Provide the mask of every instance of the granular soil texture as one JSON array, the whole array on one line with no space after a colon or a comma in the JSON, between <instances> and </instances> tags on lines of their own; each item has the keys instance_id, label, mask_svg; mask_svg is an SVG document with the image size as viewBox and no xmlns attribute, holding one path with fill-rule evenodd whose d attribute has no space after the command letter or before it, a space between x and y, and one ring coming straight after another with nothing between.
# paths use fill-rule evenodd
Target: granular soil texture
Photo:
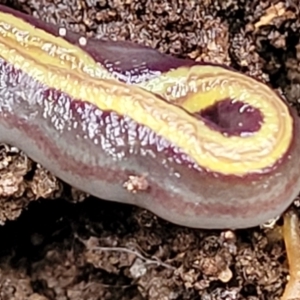
<instances>
[{"instance_id":1,"label":"granular soil texture","mask_svg":"<svg viewBox=\"0 0 300 300\"><path fill-rule=\"evenodd\" d=\"M61 300L114 300L221 299L245 299L250 300L279 299L287 280L288 271L284 247L279 231L259 228L234 232L194 230L170 224L139 208L94 199L66 185L14 147L1 145L0 152L0 220L3 225L0 229L0 299ZM269 0L62 0L33 0L5 1L1 3L31 14L46 21L60 24L85 36L93 36L115 40L128 40L147 45L172 55L228 65L240 71L263 80L284 94L288 102L299 110L300 90L300 4L298 0L275 1Z\"/></svg>"}]
</instances>

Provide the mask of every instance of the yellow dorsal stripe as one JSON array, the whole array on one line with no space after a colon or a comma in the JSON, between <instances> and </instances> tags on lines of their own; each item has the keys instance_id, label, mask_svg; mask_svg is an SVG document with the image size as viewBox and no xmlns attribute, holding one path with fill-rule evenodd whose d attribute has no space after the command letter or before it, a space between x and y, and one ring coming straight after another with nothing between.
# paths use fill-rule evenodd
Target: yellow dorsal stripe
<instances>
[{"instance_id":1,"label":"yellow dorsal stripe","mask_svg":"<svg viewBox=\"0 0 300 300\"><path fill-rule=\"evenodd\" d=\"M276 94L267 86L241 74L215 66L195 66L191 68L180 68L156 79L156 89L163 94L168 90L168 83L175 85L179 82L186 82L187 93L179 96L184 99L183 106L190 111L196 111L227 97L240 100L257 108L262 112L265 121L260 130L251 137L227 137L209 128L200 120L194 118L178 107L163 101L154 94L135 86L130 86L119 82L114 79L86 53L79 48L70 44L61 38L53 36L11 15L0 13L0 56L15 67L20 69L33 78L52 88L60 90L75 98L92 103L102 110L113 110L122 115L126 114L139 123L148 127L180 148L202 167L225 174L243 175L274 165L286 152L292 139L292 131L293 121L286 106ZM40 47L47 44L52 53L47 55L47 49L41 56ZM17 37L17 28L28 34L26 38ZM99 72L103 72L104 76L94 76ZM85 72L85 67L94 72ZM61 54L68 53L67 59Z\"/></svg>"}]
</instances>

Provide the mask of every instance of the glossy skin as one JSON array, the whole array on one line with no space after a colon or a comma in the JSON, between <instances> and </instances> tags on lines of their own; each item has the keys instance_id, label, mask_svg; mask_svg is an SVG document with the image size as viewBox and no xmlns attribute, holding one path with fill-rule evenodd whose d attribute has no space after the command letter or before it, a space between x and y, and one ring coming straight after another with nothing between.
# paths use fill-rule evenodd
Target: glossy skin
<instances>
[{"instance_id":1,"label":"glossy skin","mask_svg":"<svg viewBox=\"0 0 300 300\"><path fill-rule=\"evenodd\" d=\"M282 213L291 203L300 190L300 149L299 120L269 87L251 78L220 66L207 65L163 55L152 49L125 42L112 42L82 39L78 35L41 22L31 17L0 6L0 140L18 147L58 177L75 187L103 199L137 205L148 209L164 219L185 226L201 228L244 228L258 225ZM129 187L132 175L147 182L133 190ZM235 105L237 100L246 106Z\"/></svg>"}]
</instances>

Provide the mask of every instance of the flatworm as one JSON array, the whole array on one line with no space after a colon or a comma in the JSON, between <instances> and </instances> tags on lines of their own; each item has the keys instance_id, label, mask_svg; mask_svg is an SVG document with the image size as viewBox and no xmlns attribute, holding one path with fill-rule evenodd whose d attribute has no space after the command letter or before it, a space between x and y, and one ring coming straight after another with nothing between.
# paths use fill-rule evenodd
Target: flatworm
<instances>
[{"instance_id":1,"label":"flatworm","mask_svg":"<svg viewBox=\"0 0 300 300\"><path fill-rule=\"evenodd\" d=\"M0 6L0 140L20 148L30 157L67 183L99 198L137 205L153 212L164 219L185 226L203 228L242 228L256 226L280 214L289 206L300 190L300 142L298 117L270 87L248 76L222 66L201 63L169 56L150 48L126 42L116 42L85 38L54 25L44 23L28 15Z\"/></svg>"}]
</instances>

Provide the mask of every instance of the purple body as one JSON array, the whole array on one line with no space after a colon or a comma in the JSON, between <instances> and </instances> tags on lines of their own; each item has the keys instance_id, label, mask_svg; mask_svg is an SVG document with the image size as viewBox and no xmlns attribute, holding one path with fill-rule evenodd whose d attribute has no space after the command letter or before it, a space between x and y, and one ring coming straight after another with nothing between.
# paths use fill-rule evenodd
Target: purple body
<instances>
[{"instance_id":1,"label":"purple body","mask_svg":"<svg viewBox=\"0 0 300 300\"><path fill-rule=\"evenodd\" d=\"M74 99L62 92L46 86L0 58L0 140L20 148L34 160L40 163L58 177L75 187L103 199L137 205L150 210L159 216L172 222L190 227L207 228L242 228L256 226L282 213L291 203L300 189L300 162L299 158L300 140L295 136L299 131L299 120L294 118L294 138L288 152L274 168L241 177L237 176L227 176L205 170L199 166L180 149L147 127L137 123L128 117L112 111L103 111L91 104L80 99ZM119 78L127 83L135 82L156 76L157 72L163 72L182 66L191 66L195 63L190 60L183 60L161 54L152 49L125 42L109 42L90 39L83 49L91 54L93 58L119 74ZM234 120L228 107L221 105L218 109L220 115L216 116L216 110L209 110L202 112L202 117L215 124ZM4 7L0 7L0 11L9 13L53 34L58 36L58 28ZM133 193L124 188L124 183L132 176L145 176L149 186L146 190ZM250 117L245 119L243 131L257 131L263 118L258 111L248 111ZM78 44L79 35L68 32L65 39L74 44ZM235 134L235 122L228 125L231 134Z\"/></svg>"}]
</instances>

